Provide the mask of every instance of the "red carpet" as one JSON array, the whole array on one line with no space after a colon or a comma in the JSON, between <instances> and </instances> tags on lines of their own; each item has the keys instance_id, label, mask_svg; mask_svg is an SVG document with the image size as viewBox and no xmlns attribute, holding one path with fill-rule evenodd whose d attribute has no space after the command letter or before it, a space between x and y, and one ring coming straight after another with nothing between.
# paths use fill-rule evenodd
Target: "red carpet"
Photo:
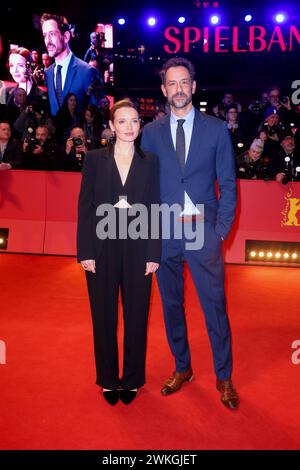
<instances>
[{"instance_id":1,"label":"red carpet","mask_svg":"<svg viewBox=\"0 0 300 470\"><path fill-rule=\"evenodd\" d=\"M255 267L226 265L228 304L233 334L234 372L233 378L241 399L240 410L232 412L223 407L216 390L211 355L202 315L191 279L187 273L187 305L189 333L195 379L174 396L162 397L159 392L160 386L174 368L165 337L158 287L154 284L149 331L147 366L147 383L133 404L127 407L120 403L114 408L104 402L95 382L90 315L84 276L74 258L1 254L0 259L0 276L1 310L0 339L6 343L6 364L0 364L0 449L238 449L300 449L300 408L299 404L300 366L292 363L292 342L300 338L299 305L300 270L289 268Z\"/></svg>"}]
</instances>

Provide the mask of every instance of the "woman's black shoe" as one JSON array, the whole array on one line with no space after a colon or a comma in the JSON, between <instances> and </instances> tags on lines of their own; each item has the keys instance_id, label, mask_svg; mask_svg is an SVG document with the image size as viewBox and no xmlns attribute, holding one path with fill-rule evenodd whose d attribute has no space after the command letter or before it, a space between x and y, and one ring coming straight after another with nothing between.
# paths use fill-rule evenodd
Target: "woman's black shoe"
<instances>
[{"instance_id":1,"label":"woman's black shoe","mask_svg":"<svg viewBox=\"0 0 300 470\"><path fill-rule=\"evenodd\" d=\"M117 390L108 390L102 392L103 394L104 399L111 405L115 405L118 402L119 398L119 391Z\"/></svg>"},{"instance_id":2,"label":"woman's black shoe","mask_svg":"<svg viewBox=\"0 0 300 470\"><path fill-rule=\"evenodd\" d=\"M135 398L137 394L137 391L133 390L120 390L120 398L123 403L126 404L126 405L131 403Z\"/></svg>"}]
</instances>

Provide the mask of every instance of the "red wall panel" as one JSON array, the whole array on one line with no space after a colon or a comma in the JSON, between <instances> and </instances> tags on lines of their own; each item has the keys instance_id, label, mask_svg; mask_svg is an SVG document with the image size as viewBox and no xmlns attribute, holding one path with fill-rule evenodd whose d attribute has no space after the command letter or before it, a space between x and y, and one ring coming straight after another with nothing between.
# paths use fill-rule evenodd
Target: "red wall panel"
<instances>
[{"instance_id":1,"label":"red wall panel","mask_svg":"<svg viewBox=\"0 0 300 470\"><path fill-rule=\"evenodd\" d=\"M76 255L76 233L77 205L81 175L76 173L16 171L0 172L0 227L6 227L10 229L7 251L12 252L42 253L49 254ZM224 256L226 262L239 263L245 263L245 240L250 239L255 240L300 241L300 183L291 183L285 186L275 182L251 181L244 180L238 182L238 201L237 214L232 231L224 244Z\"/></svg>"}]
</instances>

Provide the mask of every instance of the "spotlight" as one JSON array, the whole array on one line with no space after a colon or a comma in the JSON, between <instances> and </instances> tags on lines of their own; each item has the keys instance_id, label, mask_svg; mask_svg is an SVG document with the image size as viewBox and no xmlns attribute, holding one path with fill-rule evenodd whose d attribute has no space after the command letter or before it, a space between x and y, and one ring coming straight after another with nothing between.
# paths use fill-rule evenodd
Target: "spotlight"
<instances>
[{"instance_id":1,"label":"spotlight","mask_svg":"<svg viewBox=\"0 0 300 470\"><path fill-rule=\"evenodd\" d=\"M244 18L245 22L250 22L252 19L252 15L250 14L246 14Z\"/></svg>"},{"instance_id":2,"label":"spotlight","mask_svg":"<svg viewBox=\"0 0 300 470\"><path fill-rule=\"evenodd\" d=\"M9 229L7 228L0 228L0 250L5 250L7 249L8 239Z\"/></svg>"},{"instance_id":3,"label":"spotlight","mask_svg":"<svg viewBox=\"0 0 300 470\"><path fill-rule=\"evenodd\" d=\"M278 23L283 23L286 19L286 15L282 13L277 13L275 16L275 21Z\"/></svg>"},{"instance_id":4,"label":"spotlight","mask_svg":"<svg viewBox=\"0 0 300 470\"><path fill-rule=\"evenodd\" d=\"M118 21L119 26L120 25L124 25L126 22L124 18L119 18Z\"/></svg>"},{"instance_id":5,"label":"spotlight","mask_svg":"<svg viewBox=\"0 0 300 470\"><path fill-rule=\"evenodd\" d=\"M156 19L153 17L149 17L151 18L148 18L147 22L149 26L155 26L156 22Z\"/></svg>"},{"instance_id":6,"label":"spotlight","mask_svg":"<svg viewBox=\"0 0 300 470\"><path fill-rule=\"evenodd\" d=\"M181 16L178 18L178 22L181 24L183 24L186 20L187 19L183 16Z\"/></svg>"},{"instance_id":7,"label":"spotlight","mask_svg":"<svg viewBox=\"0 0 300 470\"><path fill-rule=\"evenodd\" d=\"M263 240L246 240L245 261L251 262L253 264L257 263L261 264L265 263L269 265L271 264L279 266L280 265L287 265L300 266L300 242L271 241Z\"/></svg>"},{"instance_id":8,"label":"spotlight","mask_svg":"<svg viewBox=\"0 0 300 470\"><path fill-rule=\"evenodd\" d=\"M210 18L210 20L211 24L215 25L219 23L220 21L220 17L217 15L212 15Z\"/></svg>"}]
</instances>

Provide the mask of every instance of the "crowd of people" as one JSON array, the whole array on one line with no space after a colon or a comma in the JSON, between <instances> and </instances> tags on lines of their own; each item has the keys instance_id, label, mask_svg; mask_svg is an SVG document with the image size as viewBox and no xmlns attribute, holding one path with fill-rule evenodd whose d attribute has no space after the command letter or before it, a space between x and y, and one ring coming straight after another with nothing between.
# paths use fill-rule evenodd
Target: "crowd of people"
<instances>
[{"instance_id":1,"label":"crowd of people","mask_svg":"<svg viewBox=\"0 0 300 470\"><path fill-rule=\"evenodd\" d=\"M0 169L15 169L81 171L82 163L87 151L107 145L113 141L113 133L109 126L109 109L111 105L106 93L105 74L110 66L108 57L106 71L101 67L103 57L101 43L103 39L99 33L92 32L90 36L91 43L82 61L71 52L69 44L71 38L70 27L65 17L54 15L44 14L41 19L41 24L46 50L40 57L36 48L30 51L24 47L19 47L9 50L8 66L14 85L2 88L0 98L1 105L0 112ZM252 102L248 107L244 107L234 99L234 95L228 91L224 93L221 102L205 112L226 121L231 138L236 161L237 178L273 180L284 182L292 180L300 180L300 111L292 105L288 96L282 96L279 86L272 86L262 94L261 99ZM168 104L162 103L153 115L153 119L158 119L168 112Z\"/></svg>"}]
</instances>

